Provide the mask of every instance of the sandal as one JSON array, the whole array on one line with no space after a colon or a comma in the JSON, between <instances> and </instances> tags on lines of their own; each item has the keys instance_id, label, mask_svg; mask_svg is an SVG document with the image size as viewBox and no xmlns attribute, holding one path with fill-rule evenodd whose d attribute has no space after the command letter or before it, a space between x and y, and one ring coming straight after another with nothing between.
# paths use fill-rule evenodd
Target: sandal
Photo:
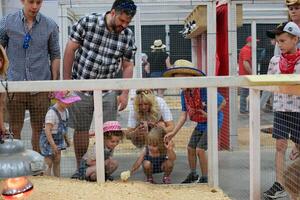
<instances>
[{"instance_id":1,"label":"sandal","mask_svg":"<svg viewBox=\"0 0 300 200\"><path fill-rule=\"evenodd\" d=\"M164 176L162 182L163 180L163 184L171 184L171 180L170 176Z\"/></svg>"},{"instance_id":2,"label":"sandal","mask_svg":"<svg viewBox=\"0 0 300 200\"><path fill-rule=\"evenodd\" d=\"M146 180L146 182L153 184L155 184L155 182L153 178L154 177L148 177Z\"/></svg>"}]
</instances>

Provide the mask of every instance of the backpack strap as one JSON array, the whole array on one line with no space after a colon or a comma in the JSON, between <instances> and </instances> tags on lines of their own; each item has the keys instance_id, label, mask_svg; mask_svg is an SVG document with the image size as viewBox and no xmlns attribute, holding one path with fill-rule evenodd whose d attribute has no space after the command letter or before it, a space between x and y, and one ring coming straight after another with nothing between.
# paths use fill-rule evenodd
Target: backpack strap
<instances>
[{"instance_id":1,"label":"backpack strap","mask_svg":"<svg viewBox=\"0 0 300 200\"><path fill-rule=\"evenodd\" d=\"M53 110L54 110L56 114L59 119L59 122L62 122L63 121L59 112L53 105L52 107L49 108Z\"/></svg>"}]
</instances>

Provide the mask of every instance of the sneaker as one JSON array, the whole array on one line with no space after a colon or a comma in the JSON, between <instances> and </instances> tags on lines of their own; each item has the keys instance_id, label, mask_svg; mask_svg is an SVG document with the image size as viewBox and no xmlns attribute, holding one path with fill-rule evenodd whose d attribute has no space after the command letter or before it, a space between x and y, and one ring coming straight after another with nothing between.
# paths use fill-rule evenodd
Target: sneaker
<instances>
[{"instance_id":1,"label":"sneaker","mask_svg":"<svg viewBox=\"0 0 300 200\"><path fill-rule=\"evenodd\" d=\"M105 174L105 181L113 181L114 179L111 175Z\"/></svg>"},{"instance_id":2,"label":"sneaker","mask_svg":"<svg viewBox=\"0 0 300 200\"><path fill-rule=\"evenodd\" d=\"M165 184L171 184L171 180L170 176L164 176L162 181L164 185Z\"/></svg>"},{"instance_id":3,"label":"sneaker","mask_svg":"<svg viewBox=\"0 0 300 200\"><path fill-rule=\"evenodd\" d=\"M276 182L275 182L270 189L266 191L263 193L264 197L268 197L274 199L283 197L287 196L287 194L284 189L282 185L280 183Z\"/></svg>"},{"instance_id":4,"label":"sneaker","mask_svg":"<svg viewBox=\"0 0 300 200\"><path fill-rule=\"evenodd\" d=\"M79 179L80 177L80 175L77 169L75 172L71 177L71 179Z\"/></svg>"},{"instance_id":5,"label":"sneaker","mask_svg":"<svg viewBox=\"0 0 300 200\"><path fill-rule=\"evenodd\" d=\"M208 179L207 176L201 176L197 183L208 183Z\"/></svg>"},{"instance_id":6,"label":"sneaker","mask_svg":"<svg viewBox=\"0 0 300 200\"><path fill-rule=\"evenodd\" d=\"M155 184L155 182L153 178L154 177L148 177L146 180L146 182L153 184Z\"/></svg>"},{"instance_id":7,"label":"sneaker","mask_svg":"<svg viewBox=\"0 0 300 200\"><path fill-rule=\"evenodd\" d=\"M184 184L189 183L194 183L198 181L199 177L200 176L195 173L193 173L191 172L182 183Z\"/></svg>"}]
</instances>

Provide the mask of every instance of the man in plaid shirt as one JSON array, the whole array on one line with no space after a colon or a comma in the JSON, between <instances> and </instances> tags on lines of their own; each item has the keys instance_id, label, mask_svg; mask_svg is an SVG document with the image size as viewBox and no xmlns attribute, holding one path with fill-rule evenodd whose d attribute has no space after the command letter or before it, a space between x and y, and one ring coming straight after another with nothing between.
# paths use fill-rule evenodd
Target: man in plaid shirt
<instances>
[{"instance_id":1,"label":"man in plaid shirt","mask_svg":"<svg viewBox=\"0 0 300 200\"><path fill-rule=\"evenodd\" d=\"M136 6L132 0L115 0L110 11L103 14L92 14L84 17L74 24L71 30L70 38L65 48L64 61L64 79L109 79L114 78L122 66L123 78L132 78L134 65L133 60L135 46L133 32L127 27L136 13ZM71 127L75 128L74 139L74 144L77 163L77 169L79 166L81 157L86 153L89 142L89 137L88 133L94 112L93 95L91 92L78 92L78 94L83 100L73 105L70 109L70 117ZM128 90L123 90L117 101L116 93L111 91L103 91L103 120L106 121L116 120L117 109L122 110L126 108L128 101Z\"/></svg>"}]
</instances>

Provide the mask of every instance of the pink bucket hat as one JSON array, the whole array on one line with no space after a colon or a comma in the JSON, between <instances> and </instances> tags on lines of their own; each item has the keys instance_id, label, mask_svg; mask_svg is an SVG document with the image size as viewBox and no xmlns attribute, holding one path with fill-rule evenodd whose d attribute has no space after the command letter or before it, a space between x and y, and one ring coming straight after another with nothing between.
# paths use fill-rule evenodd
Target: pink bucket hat
<instances>
[{"instance_id":1,"label":"pink bucket hat","mask_svg":"<svg viewBox=\"0 0 300 200\"><path fill-rule=\"evenodd\" d=\"M103 126L103 132L106 133L104 132L115 131L122 131L120 123L117 121L108 121L104 123Z\"/></svg>"},{"instance_id":2,"label":"pink bucket hat","mask_svg":"<svg viewBox=\"0 0 300 200\"><path fill-rule=\"evenodd\" d=\"M55 99L56 99L62 102L62 103L69 104L76 102L81 100L81 98L73 92L68 92L60 91L56 91L58 92L54 92L54 95Z\"/></svg>"}]
</instances>

